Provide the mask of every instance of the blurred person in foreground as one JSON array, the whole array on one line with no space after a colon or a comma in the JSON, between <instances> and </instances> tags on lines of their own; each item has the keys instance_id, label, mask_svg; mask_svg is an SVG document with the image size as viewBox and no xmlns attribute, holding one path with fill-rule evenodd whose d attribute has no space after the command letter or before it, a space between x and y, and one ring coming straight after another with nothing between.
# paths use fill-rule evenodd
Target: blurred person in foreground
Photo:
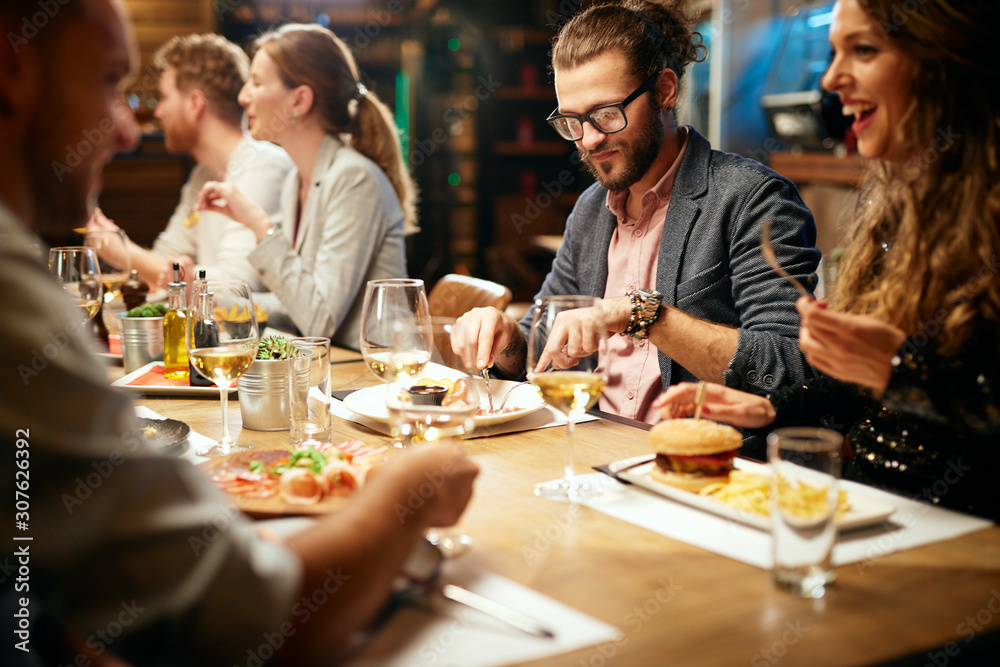
<instances>
[{"instance_id":1,"label":"blurred person in foreground","mask_svg":"<svg viewBox=\"0 0 1000 667\"><path fill-rule=\"evenodd\" d=\"M563 243L536 298L559 294L583 294L603 298L609 354L602 364L610 379L599 406L602 410L653 423L659 418L651 403L667 386L686 380L703 379L762 394L780 386L798 383L810 373L794 340L800 318L793 308L797 291L768 268L760 251L760 221L771 220L777 258L802 282L812 286L820 253L814 246L816 225L791 182L755 161L714 150L694 128L677 124L675 113L680 80L688 64L701 58L704 47L678 4L628 0L585 9L563 27L551 51L559 107L548 120L564 139L575 141L582 162L598 181L582 194L568 219ZM467 361L511 377L525 375L525 341L531 314L519 323L495 309L476 309L464 316L473 338L452 343ZM552 349L592 329L587 318L566 316L562 335L551 338ZM582 355L595 349L581 345Z\"/></svg>"},{"instance_id":2,"label":"blurred person in foreground","mask_svg":"<svg viewBox=\"0 0 1000 667\"><path fill-rule=\"evenodd\" d=\"M830 33L834 57L822 81L824 88L839 94L846 114L853 114L859 153L874 160L860 198L857 219L831 306L803 298L797 303L802 316L800 345L810 363L827 375L763 398L711 385L703 416L750 428L819 424L846 433L853 456L846 464L844 476L923 500L1000 519L1000 496L995 487L1000 463L1000 265L1000 79L993 64L995 26L1000 25L1000 5L994 0L926 0L899 22L895 3L885 0L841 0L835 5ZM695 385L671 387L657 402L667 418L692 414Z\"/></svg>"},{"instance_id":3,"label":"blurred person in foreground","mask_svg":"<svg viewBox=\"0 0 1000 667\"><path fill-rule=\"evenodd\" d=\"M459 447L425 446L391 458L342 510L283 542L261 539L253 525L232 511L204 474L185 460L155 455L136 432L133 407L125 395L112 390L76 314L39 257L33 228L65 231L86 221L100 186L100 173L113 154L134 140L134 126L123 100L123 85L135 63L135 49L129 25L119 0L73 0L30 40L0 42L0 291L4 296L4 317L0 319L0 368L4 400L0 402L0 478L12 497L0 507L0 519L10 532L22 520L29 542L4 540L0 555L5 564L31 564L28 586L9 575L0 582L0 606L10 628L25 609L38 643L8 633L2 664L35 664L36 652L45 647L48 664L95 664L113 654L140 665L241 665L271 638L278 637L279 659L286 664L329 664L351 632L366 625L382 607L398 570L428 526L454 524L467 504L477 469ZM86 130L109 127L80 166L59 178L51 166ZM0 6L0 31L13 35L37 7L35 0L8 0ZM301 616L304 600L320 590L337 592L328 605L313 605L306 623ZM15 472L26 481L30 507L15 507ZM410 492L422 484L434 488L420 507L407 507ZM39 636L44 622L62 642Z\"/></svg>"},{"instance_id":4,"label":"blurred person in foreground","mask_svg":"<svg viewBox=\"0 0 1000 667\"><path fill-rule=\"evenodd\" d=\"M364 289L368 280L407 277L404 235L416 230L415 188L402 155L397 126L389 109L361 83L359 70L346 44L320 25L289 24L259 38L251 66L251 77L238 98L245 108L252 137L275 143L286 150L297 167L285 180L280 207L283 223L254 204L236 183L207 183L202 191L198 209L222 213L250 229L258 242L248 257L268 293L259 301L269 314L269 325L306 335L330 337L336 345L358 350Z\"/></svg>"},{"instance_id":5,"label":"blurred person in foreground","mask_svg":"<svg viewBox=\"0 0 1000 667\"><path fill-rule=\"evenodd\" d=\"M206 269L211 278L228 278L246 281L254 289L259 289L259 278L247 258L256 243L253 234L244 227L213 212L196 214L194 208L204 183L224 179L245 191L255 204L277 217L281 184L292 167L291 161L281 148L246 137L241 128L242 110L236 98L249 75L249 59L239 47L220 36L212 34L176 36L155 52L153 63L159 74L159 101L155 113L162 126L167 151L191 156L197 162L181 191L181 198L165 229L159 234L150 250L128 241L131 263L145 282L163 289L172 279L171 263L180 262L188 283L193 282L196 269ZM118 229L98 208L88 223L87 230Z\"/></svg>"}]
</instances>

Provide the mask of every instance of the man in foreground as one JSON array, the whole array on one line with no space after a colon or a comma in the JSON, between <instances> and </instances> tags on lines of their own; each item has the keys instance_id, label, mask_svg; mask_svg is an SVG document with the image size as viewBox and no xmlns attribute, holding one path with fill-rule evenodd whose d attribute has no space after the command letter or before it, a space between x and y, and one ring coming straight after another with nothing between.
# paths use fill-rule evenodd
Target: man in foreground
<instances>
[{"instance_id":1,"label":"man in foreground","mask_svg":"<svg viewBox=\"0 0 1000 667\"><path fill-rule=\"evenodd\" d=\"M197 162L181 192L181 199L164 230L148 250L128 241L131 263L146 282L163 288L172 278L171 265L175 260L183 266L189 283L196 269L207 269L210 277L239 279L248 282L255 291L260 289L259 280L247 257L257 241L246 228L214 212L195 213L194 206L204 183L217 180L234 183L264 210L280 219L279 206L280 187L293 164L284 151L273 144L255 141L242 133L242 110L237 98L249 75L249 57L238 47L217 34L175 36L156 52L153 63L159 72L159 102L154 115L161 121L167 151L190 155ZM88 224L88 229L115 229L115 225L98 210Z\"/></svg>"},{"instance_id":2,"label":"man in foreground","mask_svg":"<svg viewBox=\"0 0 1000 667\"><path fill-rule=\"evenodd\" d=\"M135 62L135 48L120 0L71 0L30 40L0 42L0 293L4 294L4 316L0 321L0 368L4 400L0 402L0 476L11 499L0 507L0 522L26 541L5 540L0 552L4 564L28 564L28 584L8 574L0 583L0 606L17 639L8 643L2 664L35 664L39 646L47 648L46 664L112 664L111 654L140 665L244 664L268 638L280 637L279 659L293 665L328 663L350 633L366 625L382 607L399 568L428 527L455 523L469 500L477 468L457 446L426 446L390 459L342 510L282 543L260 539L253 525L231 512L208 480L187 461L156 456L138 438L130 401L110 389L77 316L39 258L33 228L66 230L86 220L100 185L100 173L113 154L134 140L134 126L122 99L123 85ZM50 166L82 136L94 136L93 128L106 128L80 167L58 176ZM0 31L17 35L24 18L37 10L36 0L8 0L0 6ZM311 610L307 620L293 610L322 588L332 601ZM409 495L416 488L434 488L419 507L407 506ZM41 640L42 624L56 632ZM14 490L22 491L22 504L15 503Z\"/></svg>"},{"instance_id":3,"label":"man in foreground","mask_svg":"<svg viewBox=\"0 0 1000 667\"><path fill-rule=\"evenodd\" d=\"M799 319L794 307L797 291L768 267L761 253L760 222L771 220L777 259L801 281L810 284L819 259L812 217L790 182L755 161L716 151L693 128L677 125L674 113L681 75L703 48L685 16L676 7L634 0L593 7L576 16L561 31L552 52L559 108L547 119L563 138L575 142L583 163L598 181L582 194L568 220L564 240L537 298L560 294L581 294L601 297L609 352L603 364L610 381L599 406L604 410L650 423L659 419L652 401L671 383L704 379L762 394L805 378L808 369L796 344ZM465 314L471 336L452 345L478 367L492 366L507 376L524 376L526 340L531 314L519 323L494 309L478 309ZM583 311L561 320L562 336L550 337L550 351L585 340L594 327Z\"/></svg>"}]
</instances>

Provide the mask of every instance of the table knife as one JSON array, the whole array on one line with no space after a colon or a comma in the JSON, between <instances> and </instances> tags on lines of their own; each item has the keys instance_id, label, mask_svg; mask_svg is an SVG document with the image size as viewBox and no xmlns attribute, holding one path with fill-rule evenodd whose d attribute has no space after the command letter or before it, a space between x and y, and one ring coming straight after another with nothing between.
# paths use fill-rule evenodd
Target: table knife
<instances>
[{"instance_id":1,"label":"table knife","mask_svg":"<svg viewBox=\"0 0 1000 667\"><path fill-rule=\"evenodd\" d=\"M464 588L450 584L444 584L439 589L439 593L445 598L476 610L532 635L545 638L554 638L555 634L534 619L504 605L483 597Z\"/></svg>"}]
</instances>

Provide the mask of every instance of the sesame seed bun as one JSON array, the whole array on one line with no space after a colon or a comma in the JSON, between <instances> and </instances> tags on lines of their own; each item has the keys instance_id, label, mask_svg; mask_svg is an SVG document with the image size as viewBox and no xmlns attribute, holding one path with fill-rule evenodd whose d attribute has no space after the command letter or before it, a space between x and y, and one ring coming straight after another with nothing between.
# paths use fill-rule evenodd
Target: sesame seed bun
<instances>
[{"instance_id":1,"label":"sesame seed bun","mask_svg":"<svg viewBox=\"0 0 1000 667\"><path fill-rule=\"evenodd\" d=\"M684 418L661 421L653 426L649 433L649 440L657 452L685 456L717 454L738 449L742 446L742 436L739 431L730 426L709 420Z\"/></svg>"}]
</instances>

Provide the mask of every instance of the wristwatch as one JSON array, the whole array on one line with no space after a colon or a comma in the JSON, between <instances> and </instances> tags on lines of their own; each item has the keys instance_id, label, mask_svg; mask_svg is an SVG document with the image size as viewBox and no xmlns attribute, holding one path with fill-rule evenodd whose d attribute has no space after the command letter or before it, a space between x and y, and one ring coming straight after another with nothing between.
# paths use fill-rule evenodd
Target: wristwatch
<instances>
[{"instance_id":1,"label":"wristwatch","mask_svg":"<svg viewBox=\"0 0 1000 667\"><path fill-rule=\"evenodd\" d=\"M653 290L634 289L625 294L630 298L632 310L629 321L622 334L637 339L647 339L649 335L649 330L658 319L663 296L660 292Z\"/></svg>"}]
</instances>

